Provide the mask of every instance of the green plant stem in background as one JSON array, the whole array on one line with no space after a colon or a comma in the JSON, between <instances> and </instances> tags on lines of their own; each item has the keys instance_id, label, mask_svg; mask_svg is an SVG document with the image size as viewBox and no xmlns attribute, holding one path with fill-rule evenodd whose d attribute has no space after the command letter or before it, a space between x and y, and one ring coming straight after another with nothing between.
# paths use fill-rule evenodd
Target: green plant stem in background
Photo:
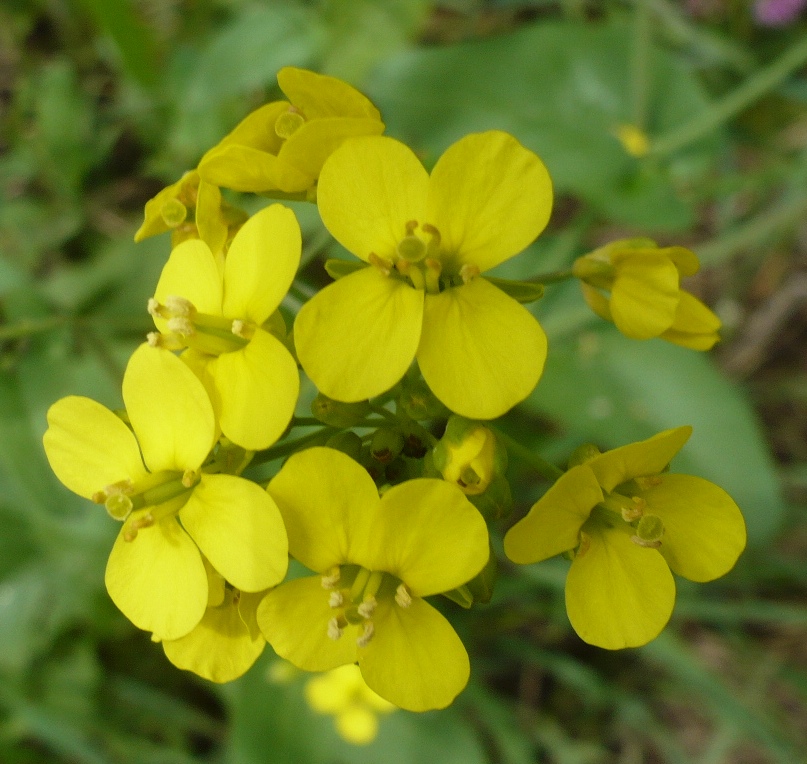
<instances>
[{"instance_id":1,"label":"green plant stem in background","mask_svg":"<svg viewBox=\"0 0 807 764\"><path fill-rule=\"evenodd\" d=\"M563 475L564 471L556 466L545 460L536 453L524 446L508 435L497 428L490 427L496 436L507 448L516 457L533 468L546 479L553 482Z\"/></svg>"},{"instance_id":2,"label":"green plant stem in background","mask_svg":"<svg viewBox=\"0 0 807 764\"><path fill-rule=\"evenodd\" d=\"M752 75L738 87L706 110L681 126L658 138L651 145L649 154L657 157L669 155L707 135L716 128L727 122L759 98L776 86L807 61L807 34L770 64Z\"/></svg>"},{"instance_id":3,"label":"green plant stem in background","mask_svg":"<svg viewBox=\"0 0 807 764\"><path fill-rule=\"evenodd\" d=\"M545 284L561 282L575 277L571 269L566 269L538 275L524 280L529 283Z\"/></svg>"},{"instance_id":4,"label":"green plant stem in background","mask_svg":"<svg viewBox=\"0 0 807 764\"><path fill-rule=\"evenodd\" d=\"M289 455L309 445L316 445L318 440L324 442L329 437L339 431L338 429L329 427L324 427L314 432L291 441L287 441L260 452L258 452L250 463L250 467L269 462Z\"/></svg>"},{"instance_id":5,"label":"green plant stem in background","mask_svg":"<svg viewBox=\"0 0 807 764\"><path fill-rule=\"evenodd\" d=\"M645 130L647 125L647 108L650 80L652 44L650 4L648 0L637 0L634 11L633 38L633 50L631 76L632 118L633 125L641 130Z\"/></svg>"}]
</instances>

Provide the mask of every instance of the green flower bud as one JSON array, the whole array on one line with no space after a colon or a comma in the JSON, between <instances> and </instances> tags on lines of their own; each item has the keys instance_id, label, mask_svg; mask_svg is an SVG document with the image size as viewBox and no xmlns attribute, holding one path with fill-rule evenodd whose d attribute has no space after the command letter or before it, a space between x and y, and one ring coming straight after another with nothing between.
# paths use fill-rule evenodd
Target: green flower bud
<instances>
[{"instance_id":1,"label":"green flower bud","mask_svg":"<svg viewBox=\"0 0 807 764\"><path fill-rule=\"evenodd\" d=\"M311 404L311 411L313 416L327 425L340 428L346 428L354 426L363 420L370 412L369 401L363 401L348 403L337 401L319 393Z\"/></svg>"},{"instance_id":2,"label":"green flower bud","mask_svg":"<svg viewBox=\"0 0 807 764\"><path fill-rule=\"evenodd\" d=\"M412 382L405 380L402 384L402 391L397 401L398 409L404 412L409 418L415 421L438 418L447 415L448 411L444 405L434 395L422 379Z\"/></svg>"},{"instance_id":3,"label":"green flower bud","mask_svg":"<svg viewBox=\"0 0 807 764\"><path fill-rule=\"evenodd\" d=\"M383 464L388 464L402 452L404 445L404 436L399 427L382 427L377 429L373 436L370 447L370 453L375 460Z\"/></svg>"},{"instance_id":4,"label":"green flower bud","mask_svg":"<svg viewBox=\"0 0 807 764\"><path fill-rule=\"evenodd\" d=\"M326 446L345 453L356 461L360 463L362 452L362 442L360 437L353 431L346 431L335 434L328 439L325 444Z\"/></svg>"},{"instance_id":5,"label":"green flower bud","mask_svg":"<svg viewBox=\"0 0 807 764\"><path fill-rule=\"evenodd\" d=\"M506 470L506 450L497 441L492 431L479 423L452 414L449 418L444 436L434 449L433 454L434 465L439 469L445 480L455 483L466 495L476 495L484 493L494 478Z\"/></svg>"},{"instance_id":6,"label":"green flower bud","mask_svg":"<svg viewBox=\"0 0 807 764\"><path fill-rule=\"evenodd\" d=\"M568 468L571 469L572 467L584 464L590 461L597 456L601 454L601 452L597 446L590 443L586 443L576 448L569 457L568 464Z\"/></svg>"}]
</instances>

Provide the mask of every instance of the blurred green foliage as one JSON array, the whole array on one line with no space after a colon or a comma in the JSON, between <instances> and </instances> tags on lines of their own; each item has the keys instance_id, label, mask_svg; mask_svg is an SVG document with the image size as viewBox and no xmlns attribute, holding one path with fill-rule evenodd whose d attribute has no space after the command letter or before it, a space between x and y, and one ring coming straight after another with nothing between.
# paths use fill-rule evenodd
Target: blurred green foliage
<instances>
[{"instance_id":1,"label":"blurred green foliage","mask_svg":"<svg viewBox=\"0 0 807 764\"><path fill-rule=\"evenodd\" d=\"M103 514L61 487L49 471L41 446L46 410L58 397L78 393L116 407L125 360L150 327L145 307L169 250L165 238L132 244L143 203L165 183L173 181L252 108L277 94L275 74L284 65L306 66L347 79L374 98L392 135L410 143L429 163L463 133L496 127L510 131L545 159L556 185L557 208L549 231L497 275L512 279L563 267L604 239L635 234L691 245L712 269L695 283L726 318L725 365L748 338L738 317L774 296L806 256L797 227L807 209L807 75L800 57L807 26L803 20L779 31L757 28L746 3L674 3L667 0L444 0L287 0L167 0L9 0L0 9L0 576L0 761L15 764L365 762L636 762L794 762L806 759L807 655L804 651L807 527L799 501L807 488L807 385L797 334L768 336L763 356L780 362L748 368L743 385L729 380L714 361L659 342L631 343L590 315L574 285L552 289L534 309L551 336L548 370L534 395L504 422L510 433L561 462L584 439L610 447L688 422L696 432L676 467L726 486L747 514L752 548L728 578L700 588L683 583L670 631L645 648L613 655L585 646L572 634L564 612L562 560L509 572L485 612L464 613L448 605L473 658L473 681L452 710L418 716L400 711L382 720L380 738L367 749L350 748L302 699L303 676L273 682L271 649L247 677L221 689L181 673L107 601L102 572L115 529ZM300 208L308 261L294 292L304 296L325 281L319 257L339 255L312 210ZM624 152L614 132L627 122L643 128L662 150L638 160ZM517 461L510 469L523 510L544 489Z\"/></svg>"}]
</instances>

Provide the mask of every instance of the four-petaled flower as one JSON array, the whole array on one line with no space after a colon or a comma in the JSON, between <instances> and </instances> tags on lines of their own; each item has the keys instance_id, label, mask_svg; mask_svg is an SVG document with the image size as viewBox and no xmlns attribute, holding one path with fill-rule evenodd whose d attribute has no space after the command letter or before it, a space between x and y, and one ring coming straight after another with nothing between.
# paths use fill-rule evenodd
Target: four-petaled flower
<instances>
[{"instance_id":1,"label":"four-petaled flower","mask_svg":"<svg viewBox=\"0 0 807 764\"><path fill-rule=\"evenodd\" d=\"M107 563L106 586L113 601L137 627L154 633L157 638L167 640L182 638L198 625L205 613L209 591L205 557L219 574L240 591L258 592L280 583L287 569L287 536L275 502L255 483L233 475L215 474L205 463L217 437L213 409L202 383L173 353L143 345L134 352L127 366L123 382L123 397L131 429L113 412L91 399L73 396L58 400L48 411L49 428L42 439L49 462L56 475L72 492L106 506L111 516L124 521Z\"/></svg>"},{"instance_id":2,"label":"four-petaled flower","mask_svg":"<svg viewBox=\"0 0 807 764\"><path fill-rule=\"evenodd\" d=\"M498 417L529 395L540 377L546 356L546 337L537 320L521 305L480 274L519 253L537 237L549 220L552 197L551 181L542 161L507 133L494 131L466 136L443 153L430 176L410 148L387 137L359 138L346 143L331 155L323 168L318 189L318 205L323 222L333 236L353 254L372 265L347 275L325 288L304 305L295 322L295 341L302 366L320 390L336 400L355 401L378 395L400 380L415 358L430 389L451 410L468 417L486 419Z\"/></svg>"},{"instance_id":3,"label":"four-petaled flower","mask_svg":"<svg viewBox=\"0 0 807 764\"><path fill-rule=\"evenodd\" d=\"M448 706L467 683L470 665L464 646L447 620L422 598L459 587L480 572L490 555L485 521L457 487L437 479L414 479L388 489L381 498L370 475L353 459L330 448L312 448L291 456L267 489L279 506L289 534L290 554L318 575L288 581L268 593L258 608L258 623L267 640L279 655L306 671L322 671L357 662L369 687L391 703L408 710L421 711Z\"/></svg>"},{"instance_id":4,"label":"four-petaled flower","mask_svg":"<svg viewBox=\"0 0 807 764\"><path fill-rule=\"evenodd\" d=\"M275 203L252 216L237 233L222 265L203 241L186 241L174 249L162 273L149 309L161 334L150 335L150 342L170 349L189 348L182 357L207 385L215 406L222 432L234 443L251 450L266 448L278 439L291 419L299 391L299 374L295 360L282 342L263 327L281 302L293 280L300 258L301 240L299 226L292 210Z\"/></svg>"},{"instance_id":5,"label":"four-petaled flower","mask_svg":"<svg viewBox=\"0 0 807 764\"><path fill-rule=\"evenodd\" d=\"M608 649L640 646L654 639L667 623L674 607L675 585L671 572L701 583L722 576L731 569L745 546L746 532L743 517L734 501L721 488L699 477L662 472L692 433L688 426L663 432L649 439L605 452L569 469L505 536L505 552L512 561L522 564L534 563L573 549L574 556L566 583L566 607L573 628L584 641Z\"/></svg>"},{"instance_id":6,"label":"four-petaled flower","mask_svg":"<svg viewBox=\"0 0 807 764\"><path fill-rule=\"evenodd\" d=\"M278 190L287 193L304 192L314 188L325 160L346 139L358 136L379 135L385 130L379 112L365 96L341 80L298 68L286 67L278 72L277 78L280 88L289 100L269 103L251 113L214 147L204 155L198 166L198 171L202 179L215 185L239 191L260 193Z\"/></svg>"},{"instance_id":7,"label":"four-petaled flower","mask_svg":"<svg viewBox=\"0 0 807 764\"><path fill-rule=\"evenodd\" d=\"M650 239L629 239L612 242L577 259L573 267L574 275L580 279L584 296L591 309L603 319L613 322L624 336L640 340L658 337L694 350L709 350L719 339L720 319L692 294L680 288L680 279L698 272L699 264L696 255L684 247L676 246L660 248Z\"/></svg>"}]
</instances>

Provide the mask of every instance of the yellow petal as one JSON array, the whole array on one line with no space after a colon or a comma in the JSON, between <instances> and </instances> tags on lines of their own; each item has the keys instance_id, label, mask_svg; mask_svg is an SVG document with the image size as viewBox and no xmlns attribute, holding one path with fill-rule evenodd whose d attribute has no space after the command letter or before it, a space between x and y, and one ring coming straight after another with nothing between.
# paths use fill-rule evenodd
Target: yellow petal
<instances>
[{"instance_id":1,"label":"yellow petal","mask_svg":"<svg viewBox=\"0 0 807 764\"><path fill-rule=\"evenodd\" d=\"M414 358L420 339L423 310L423 292L412 288L402 281L384 275L374 267L363 269L338 280L317 294L302 307L295 322L294 332L296 349L302 366L319 390L333 399L350 402L367 399L386 391L401 379Z\"/></svg>"},{"instance_id":2,"label":"yellow petal","mask_svg":"<svg viewBox=\"0 0 807 764\"><path fill-rule=\"evenodd\" d=\"M258 607L257 617L262 633L278 655L301 669L309 671L326 671L341 665L355 662L357 657L356 639L359 633L358 626L348 626L340 638L335 640L328 637L328 623L334 616L334 610L328 605L329 593L322 587L320 577L306 577L287 582L268 592Z\"/></svg>"},{"instance_id":3,"label":"yellow petal","mask_svg":"<svg viewBox=\"0 0 807 764\"><path fill-rule=\"evenodd\" d=\"M720 338L719 333L721 326L721 321L708 307L691 294L685 291L681 291L680 298L672 327L659 336L664 339L675 344L695 350L704 351L711 349Z\"/></svg>"},{"instance_id":4,"label":"yellow petal","mask_svg":"<svg viewBox=\"0 0 807 764\"><path fill-rule=\"evenodd\" d=\"M205 556L219 573L236 588L248 592L260 591L276 585L282 581L286 573L288 562L288 549L285 528L279 512L272 498L255 483L240 477L220 474L203 476L179 514L183 526Z\"/></svg>"},{"instance_id":5,"label":"yellow petal","mask_svg":"<svg viewBox=\"0 0 807 764\"><path fill-rule=\"evenodd\" d=\"M344 453L328 448L316 447L292 455L269 484L268 491L278 505L287 529L290 553L304 565L314 571L323 572L334 566L353 561L350 555L352 530L367 516L376 516L379 499L376 487L366 470Z\"/></svg>"},{"instance_id":6,"label":"yellow petal","mask_svg":"<svg viewBox=\"0 0 807 764\"><path fill-rule=\"evenodd\" d=\"M636 545L630 539L629 526L612 528L590 522L584 529L583 541L569 571L566 586L566 604L568 616L575 631L587 643L612 650L645 645L659 634L670 618L675 601L675 583L666 562L657 550Z\"/></svg>"},{"instance_id":7,"label":"yellow petal","mask_svg":"<svg viewBox=\"0 0 807 764\"><path fill-rule=\"evenodd\" d=\"M189 203L191 199L186 199L183 192L187 189L194 189L198 186L199 176L195 171L185 173L180 180L164 188L154 197L145 204L144 221L134 236L134 241L139 242L149 237L163 233L170 230L163 217L162 212L165 204L175 199L185 204Z\"/></svg>"},{"instance_id":8,"label":"yellow petal","mask_svg":"<svg viewBox=\"0 0 807 764\"><path fill-rule=\"evenodd\" d=\"M374 616L375 634L365 648L359 649L358 659L362 674L369 687L385 699L401 708L418 712L443 708L449 705L466 686L470 672L468 655L460 639L449 622L433 607L420 598L414 598L409 607L403 608L389 600L380 602Z\"/></svg>"},{"instance_id":9,"label":"yellow petal","mask_svg":"<svg viewBox=\"0 0 807 764\"><path fill-rule=\"evenodd\" d=\"M657 336L672 326L679 298L679 274L671 260L654 252L647 253L634 251L622 258L613 257L617 273L611 292L610 309L615 325L625 335L634 339L648 339Z\"/></svg>"},{"instance_id":10,"label":"yellow petal","mask_svg":"<svg viewBox=\"0 0 807 764\"><path fill-rule=\"evenodd\" d=\"M197 470L214 446L215 424L212 405L203 385L190 368L171 352L143 344L134 353L130 359L123 380L123 397L132 426L139 442L145 463L151 472L166 470Z\"/></svg>"},{"instance_id":11,"label":"yellow petal","mask_svg":"<svg viewBox=\"0 0 807 764\"><path fill-rule=\"evenodd\" d=\"M319 176L325 161L347 138L383 134L384 124L375 119L365 118L330 117L311 121L304 124L288 138L278 153L279 162L289 164L303 174L315 179Z\"/></svg>"},{"instance_id":12,"label":"yellow petal","mask_svg":"<svg viewBox=\"0 0 807 764\"><path fill-rule=\"evenodd\" d=\"M596 288L589 285L582 281L580 283L585 301L596 315L605 320L613 322L609 304L609 299Z\"/></svg>"},{"instance_id":13,"label":"yellow petal","mask_svg":"<svg viewBox=\"0 0 807 764\"><path fill-rule=\"evenodd\" d=\"M49 426L43 437L44 448L51 467L61 482L72 491L88 499L107 486L126 479L136 480L146 474L140 455L138 443L131 431L121 419L100 404L88 398L71 396L59 400L50 407L47 416Z\"/></svg>"},{"instance_id":14,"label":"yellow petal","mask_svg":"<svg viewBox=\"0 0 807 764\"><path fill-rule=\"evenodd\" d=\"M279 204L273 204L252 216L240 229L233 240L225 260L223 314L232 318L247 319L261 326L279 305L291 285L300 261L301 237L299 225L292 210Z\"/></svg>"},{"instance_id":15,"label":"yellow petal","mask_svg":"<svg viewBox=\"0 0 807 764\"><path fill-rule=\"evenodd\" d=\"M263 651L265 642L261 634L253 637L240 617L237 606L233 602L233 592L228 592L225 601L221 606L208 608L199 624L188 634L180 639L163 641L162 645L168 659L178 668L191 671L204 678L217 683L229 682L243 675L254 663Z\"/></svg>"},{"instance_id":16,"label":"yellow petal","mask_svg":"<svg viewBox=\"0 0 807 764\"><path fill-rule=\"evenodd\" d=\"M417 359L424 378L435 395L451 410L464 416L477 419L491 419L500 416L529 395L541 376L547 351L546 336L535 318L520 304L483 278L475 278L469 284L448 289L437 295L426 295L421 342L417 352Z\"/></svg>"},{"instance_id":17,"label":"yellow petal","mask_svg":"<svg viewBox=\"0 0 807 764\"><path fill-rule=\"evenodd\" d=\"M660 551L674 572L691 580L701 582L713 580L727 573L733 566L746 545L746 531L744 519L736 503L723 489L699 477L673 474L659 475L659 484L639 493L648 504L648 511L662 518L665 530Z\"/></svg>"},{"instance_id":18,"label":"yellow petal","mask_svg":"<svg viewBox=\"0 0 807 764\"><path fill-rule=\"evenodd\" d=\"M345 143L331 155L323 167L318 184L317 201L322 221L333 236L348 250L366 262L372 252L384 259L392 258L398 243L407 234L406 223L413 220L423 223L429 180L428 174L414 153L404 144L387 137L373 136L353 139Z\"/></svg>"},{"instance_id":19,"label":"yellow petal","mask_svg":"<svg viewBox=\"0 0 807 764\"><path fill-rule=\"evenodd\" d=\"M559 478L541 499L531 507L528 514L508 531L504 540L504 549L508 558L519 564L527 564L541 561L576 547L579 541L580 529L588 518L593 507L604 498L592 469L585 465L579 465L572 468Z\"/></svg>"},{"instance_id":20,"label":"yellow petal","mask_svg":"<svg viewBox=\"0 0 807 764\"><path fill-rule=\"evenodd\" d=\"M636 477L652 476L662 472L691 436L692 430L691 426L682 426L659 433L644 441L637 442L608 451L587 462L587 466L592 469L604 491L611 492L620 484Z\"/></svg>"},{"instance_id":21,"label":"yellow petal","mask_svg":"<svg viewBox=\"0 0 807 764\"><path fill-rule=\"evenodd\" d=\"M287 101L276 101L263 105L249 114L226 136L214 147L203 156L199 167L201 178L209 180L201 169L208 156L219 150L232 145L245 146L272 154L277 154L283 142L274 129L278 117L288 109L290 105Z\"/></svg>"},{"instance_id":22,"label":"yellow petal","mask_svg":"<svg viewBox=\"0 0 807 764\"><path fill-rule=\"evenodd\" d=\"M297 108L301 109L308 119L339 116L352 117L367 117L378 120L380 116L379 112L367 98L357 90L342 80L295 67L284 67L278 72L277 80L281 90Z\"/></svg>"},{"instance_id":23,"label":"yellow petal","mask_svg":"<svg viewBox=\"0 0 807 764\"><path fill-rule=\"evenodd\" d=\"M353 559L367 561L366 567L391 573L404 581L414 596L420 597L447 591L466 583L484 567L489 557L489 544L486 524L480 513L454 484L435 479L416 479L404 482L385 492L376 510L360 516L352 547Z\"/></svg>"},{"instance_id":24,"label":"yellow petal","mask_svg":"<svg viewBox=\"0 0 807 764\"><path fill-rule=\"evenodd\" d=\"M207 369L215 384L220 405L219 419L222 432L235 443L249 450L265 449L281 436L293 415L299 391L299 373L293 357L281 342L265 331L258 329L248 345L241 350L222 354L208 364Z\"/></svg>"},{"instance_id":25,"label":"yellow petal","mask_svg":"<svg viewBox=\"0 0 807 764\"><path fill-rule=\"evenodd\" d=\"M228 145L213 150L206 155L199 166L199 173L208 182L220 187L229 188L236 191L257 193L279 188L279 176L278 161L275 155L248 146L236 145ZM295 172L304 189L309 181L308 176Z\"/></svg>"},{"instance_id":26,"label":"yellow petal","mask_svg":"<svg viewBox=\"0 0 807 764\"><path fill-rule=\"evenodd\" d=\"M343 739L354 745L366 745L370 743L377 737L379 724L376 714L364 706L352 705L346 708L336 716L335 723L338 732Z\"/></svg>"},{"instance_id":27,"label":"yellow petal","mask_svg":"<svg viewBox=\"0 0 807 764\"><path fill-rule=\"evenodd\" d=\"M124 537L132 522L143 516L148 510L142 510L132 514L119 533L108 560L105 578L107 590L114 603L135 626L153 633L162 639L177 639L189 633L203 617L207 601L207 577L199 550L173 516L138 531L135 539L127 542Z\"/></svg>"},{"instance_id":28,"label":"yellow petal","mask_svg":"<svg viewBox=\"0 0 807 764\"><path fill-rule=\"evenodd\" d=\"M485 271L521 252L540 234L549 220L552 204L552 184L545 166L537 156L525 148L511 135L496 130L466 136L449 148L438 161L431 174L426 220L437 227L442 237L441 258L455 272L465 263L473 264Z\"/></svg>"},{"instance_id":29,"label":"yellow petal","mask_svg":"<svg viewBox=\"0 0 807 764\"><path fill-rule=\"evenodd\" d=\"M198 187L195 220L200 238L207 244L213 253L220 253L225 245L228 235L228 227L223 218L221 211L222 200L221 193L218 187L202 180Z\"/></svg>"},{"instance_id":30,"label":"yellow petal","mask_svg":"<svg viewBox=\"0 0 807 764\"><path fill-rule=\"evenodd\" d=\"M222 279L215 259L208 245L199 239L192 239L184 242L175 247L163 269L153 298L164 305L167 298L173 296L182 297L191 302L198 312L221 316L222 302ZM167 320L154 316L155 324L161 332L168 332Z\"/></svg>"},{"instance_id":31,"label":"yellow petal","mask_svg":"<svg viewBox=\"0 0 807 764\"><path fill-rule=\"evenodd\" d=\"M696 255L690 250L680 246L670 246L672 247L661 248L657 250L659 253L669 257L676 267L681 277L685 277L693 275L698 272L700 265L699 261Z\"/></svg>"},{"instance_id":32,"label":"yellow petal","mask_svg":"<svg viewBox=\"0 0 807 764\"><path fill-rule=\"evenodd\" d=\"M214 569L208 560L203 557L203 560L207 577L208 589L207 607L215 607L220 605L224 602L225 592L225 581L222 575Z\"/></svg>"}]
</instances>

